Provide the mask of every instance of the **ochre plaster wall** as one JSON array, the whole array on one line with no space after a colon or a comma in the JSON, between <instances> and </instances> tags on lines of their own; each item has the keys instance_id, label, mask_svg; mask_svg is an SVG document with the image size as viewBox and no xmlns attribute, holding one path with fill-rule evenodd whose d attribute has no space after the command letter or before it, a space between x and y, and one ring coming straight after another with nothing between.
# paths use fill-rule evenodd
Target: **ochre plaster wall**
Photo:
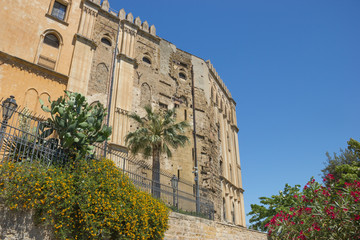
<instances>
[{"instance_id":1,"label":"ochre plaster wall","mask_svg":"<svg viewBox=\"0 0 360 240\"><path fill-rule=\"evenodd\" d=\"M6 98L13 94L19 106L25 107L29 110L42 115L45 113L40 109L39 97L46 103L47 103L49 95L52 100L56 100L60 96L64 95L64 90L66 89L67 77L48 70L38 66L0 53L0 98Z\"/></svg>"}]
</instances>

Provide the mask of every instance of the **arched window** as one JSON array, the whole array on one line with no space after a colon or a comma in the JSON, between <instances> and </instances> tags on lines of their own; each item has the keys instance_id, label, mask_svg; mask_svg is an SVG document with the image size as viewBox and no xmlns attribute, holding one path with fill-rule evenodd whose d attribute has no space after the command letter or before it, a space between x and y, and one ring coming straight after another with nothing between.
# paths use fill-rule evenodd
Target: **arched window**
<instances>
[{"instance_id":1,"label":"arched window","mask_svg":"<svg viewBox=\"0 0 360 240\"><path fill-rule=\"evenodd\" d=\"M140 104L141 106L145 106L150 104L151 102L151 90L150 86L146 83L143 83L141 86Z\"/></svg>"},{"instance_id":2,"label":"arched window","mask_svg":"<svg viewBox=\"0 0 360 240\"><path fill-rule=\"evenodd\" d=\"M187 79L185 74L181 72L179 74L179 78L186 80Z\"/></svg>"},{"instance_id":3,"label":"arched window","mask_svg":"<svg viewBox=\"0 0 360 240\"><path fill-rule=\"evenodd\" d=\"M59 40L54 34L50 33L48 34L46 34L44 38L44 44L46 44L55 48L59 48L60 44Z\"/></svg>"},{"instance_id":4,"label":"arched window","mask_svg":"<svg viewBox=\"0 0 360 240\"><path fill-rule=\"evenodd\" d=\"M52 70L56 70L56 67L59 60L62 44L62 37L57 31L50 29L40 36L41 40L38 47L37 56L36 60L37 64L44 67Z\"/></svg>"},{"instance_id":5,"label":"arched window","mask_svg":"<svg viewBox=\"0 0 360 240\"><path fill-rule=\"evenodd\" d=\"M103 43L106 45L111 46L112 45L111 41L106 38L102 38L101 41Z\"/></svg>"},{"instance_id":6,"label":"arched window","mask_svg":"<svg viewBox=\"0 0 360 240\"><path fill-rule=\"evenodd\" d=\"M149 58L147 57L143 57L142 61L143 59L143 63L144 62L151 65L151 62Z\"/></svg>"},{"instance_id":7,"label":"arched window","mask_svg":"<svg viewBox=\"0 0 360 240\"><path fill-rule=\"evenodd\" d=\"M105 63L100 63L96 66L96 70L95 72L90 79L88 86L88 90L87 94L89 95L100 94L98 93L105 94L107 93L108 82L109 80L108 78L109 74L109 70Z\"/></svg>"}]
</instances>

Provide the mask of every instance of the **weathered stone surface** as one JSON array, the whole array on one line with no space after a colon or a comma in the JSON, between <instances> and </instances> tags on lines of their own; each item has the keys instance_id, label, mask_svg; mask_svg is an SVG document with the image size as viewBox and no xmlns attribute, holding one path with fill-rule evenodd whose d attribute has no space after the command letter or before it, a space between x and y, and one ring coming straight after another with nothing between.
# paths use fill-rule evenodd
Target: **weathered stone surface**
<instances>
[{"instance_id":1,"label":"weathered stone surface","mask_svg":"<svg viewBox=\"0 0 360 240\"><path fill-rule=\"evenodd\" d=\"M31 212L15 211L11 211L7 208L0 204L0 239L3 240L51 240L51 236L50 231L48 231L42 226L35 226L33 220L33 216Z\"/></svg>"},{"instance_id":2,"label":"weathered stone surface","mask_svg":"<svg viewBox=\"0 0 360 240\"><path fill-rule=\"evenodd\" d=\"M141 25L141 21L140 17L136 17L134 22L135 24L136 25L140 27Z\"/></svg>"},{"instance_id":3,"label":"weathered stone surface","mask_svg":"<svg viewBox=\"0 0 360 240\"><path fill-rule=\"evenodd\" d=\"M134 14L130 13L126 15L126 20L130 22L133 22L134 18L133 19L133 15Z\"/></svg>"},{"instance_id":4,"label":"weathered stone surface","mask_svg":"<svg viewBox=\"0 0 360 240\"><path fill-rule=\"evenodd\" d=\"M267 239L266 234L251 230L242 227L218 222L195 217L172 212L169 218L169 228L165 233L165 240L179 240L181 239L188 240L192 239L201 240L205 239L210 240L263 240ZM32 212L16 211L12 210L12 211L0 204L0 240L53 240L51 232L43 226L35 226L33 216Z\"/></svg>"},{"instance_id":5,"label":"weathered stone surface","mask_svg":"<svg viewBox=\"0 0 360 240\"><path fill-rule=\"evenodd\" d=\"M169 219L169 229L165 233L165 240L230 240L267 240L267 234L263 233L247 229L247 228L204 219L172 212Z\"/></svg>"},{"instance_id":6,"label":"weathered stone surface","mask_svg":"<svg viewBox=\"0 0 360 240\"><path fill-rule=\"evenodd\" d=\"M153 24L150 28L150 34L155 35L156 35L156 29L154 25Z\"/></svg>"}]
</instances>

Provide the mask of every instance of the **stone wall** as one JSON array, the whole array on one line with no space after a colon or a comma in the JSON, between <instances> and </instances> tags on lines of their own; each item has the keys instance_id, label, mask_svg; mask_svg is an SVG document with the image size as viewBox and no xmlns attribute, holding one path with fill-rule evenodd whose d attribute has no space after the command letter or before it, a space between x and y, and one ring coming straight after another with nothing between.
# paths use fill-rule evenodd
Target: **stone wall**
<instances>
[{"instance_id":1,"label":"stone wall","mask_svg":"<svg viewBox=\"0 0 360 240\"><path fill-rule=\"evenodd\" d=\"M247 229L248 228L236 226L228 224L185 215L174 212L170 214L169 224L169 228L165 234L165 240L204 240L202 239L211 240L267 240L267 234L263 233Z\"/></svg>"},{"instance_id":2,"label":"stone wall","mask_svg":"<svg viewBox=\"0 0 360 240\"><path fill-rule=\"evenodd\" d=\"M49 231L47 231L42 227L35 226L33 222L33 216L31 212L15 211L11 211L7 208L5 208L3 204L0 204L0 239L3 240L50 240L51 238Z\"/></svg>"},{"instance_id":3,"label":"stone wall","mask_svg":"<svg viewBox=\"0 0 360 240\"><path fill-rule=\"evenodd\" d=\"M251 230L246 229L246 228L218 222L181 214L172 212L169 219L169 228L165 234L165 240L234 240L267 240L266 234ZM33 215L31 212L17 211L11 211L2 204L0 204L0 240L52 240L50 232L43 227L36 226L33 221Z\"/></svg>"}]
</instances>

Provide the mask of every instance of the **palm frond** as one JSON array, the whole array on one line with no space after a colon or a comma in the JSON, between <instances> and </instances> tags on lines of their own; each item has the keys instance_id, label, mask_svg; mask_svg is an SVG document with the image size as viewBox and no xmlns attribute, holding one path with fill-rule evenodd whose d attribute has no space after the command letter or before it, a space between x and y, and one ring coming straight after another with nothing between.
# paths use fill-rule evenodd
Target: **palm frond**
<instances>
[{"instance_id":1,"label":"palm frond","mask_svg":"<svg viewBox=\"0 0 360 240\"><path fill-rule=\"evenodd\" d=\"M185 145L185 143L189 141L188 137L182 134L189 125L188 123L184 121L175 124L175 109L164 111L166 112L154 112L149 104L143 108L146 110L146 116L142 118L138 115L134 113L129 116L139 124L139 128L127 134L125 138L125 142L129 148L130 151L135 154L140 152L144 154L144 156L150 156L154 150L166 153L170 158L172 155L170 147L174 149Z\"/></svg>"},{"instance_id":2,"label":"palm frond","mask_svg":"<svg viewBox=\"0 0 360 240\"><path fill-rule=\"evenodd\" d=\"M143 120L139 115L135 113L131 113L129 116L130 118L134 120L141 125L143 125Z\"/></svg>"}]
</instances>

